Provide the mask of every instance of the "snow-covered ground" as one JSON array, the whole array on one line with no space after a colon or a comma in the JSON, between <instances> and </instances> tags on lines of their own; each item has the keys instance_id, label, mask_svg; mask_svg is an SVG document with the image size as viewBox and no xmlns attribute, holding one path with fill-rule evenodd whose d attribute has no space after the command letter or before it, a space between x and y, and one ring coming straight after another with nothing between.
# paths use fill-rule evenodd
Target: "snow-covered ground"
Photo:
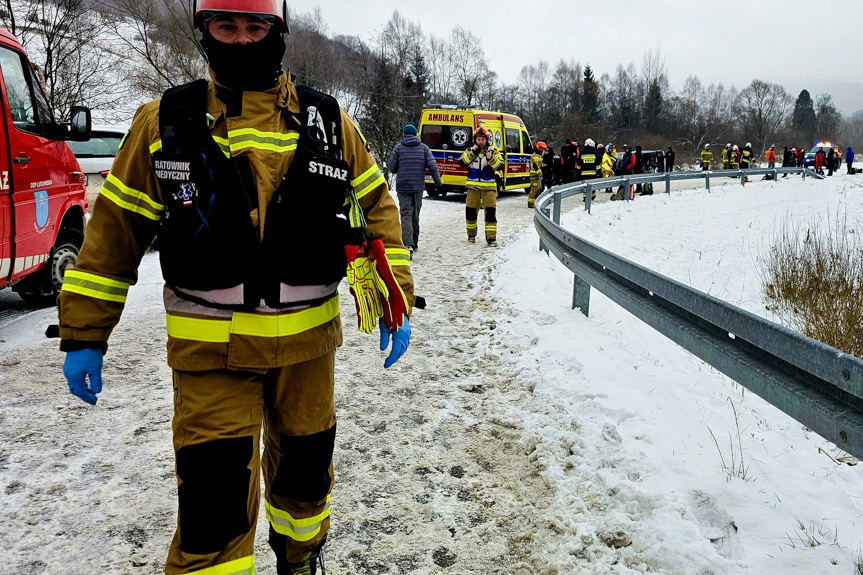
<instances>
[{"instance_id":1,"label":"snow-covered ground","mask_svg":"<svg viewBox=\"0 0 863 575\"><path fill-rule=\"evenodd\" d=\"M570 309L572 276L561 264L537 250L538 239L523 195L499 201L499 249L466 243L462 203L453 200L425 201L421 244L412 264L420 295L427 297L429 309L414 313L411 351L392 369L384 372L376 339L356 332L350 295L342 294L346 341L337 358L338 438L328 572L335 574L615 574L855 574L863 539L863 465L835 464L836 448L696 359L594 291L590 319ZM175 522L170 375L164 364L164 329L157 256L147 256L106 360L105 388L95 409L68 395L61 374L62 354L40 336L54 312L36 312L0 328L0 545L0 574L160 574ZM863 179L839 176L824 182L797 180L684 192L596 205L590 217L574 202L562 222L583 236L674 278L763 315L756 259L777 224L786 217L831 216L844 204L852 223L863 215ZM256 545L258 574L275 574L262 512ZM728 473L743 461L745 478Z\"/></svg>"}]
</instances>

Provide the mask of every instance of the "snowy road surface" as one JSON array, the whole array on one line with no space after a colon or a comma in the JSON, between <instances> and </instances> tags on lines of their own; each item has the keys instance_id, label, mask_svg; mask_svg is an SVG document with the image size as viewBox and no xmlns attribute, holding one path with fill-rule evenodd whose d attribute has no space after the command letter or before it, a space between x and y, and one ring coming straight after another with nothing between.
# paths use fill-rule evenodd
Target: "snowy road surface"
<instances>
[{"instance_id":1,"label":"snowy road surface","mask_svg":"<svg viewBox=\"0 0 863 575\"><path fill-rule=\"evenodd\" d=\"M854 574L863 540L863 467L833 463L841 454L832 446L655 333L594 291L591 319L569 310L572 277L558 262L537 251L537 238L524 196L511 194L499 202L499 249L465 242L462 202L427 200L423 209L421 246L412 263L419 294L427 297L429 309L415 312L410 352L392 369L385 372L376 337L357 332L349 294L341 293L346 341L336 360L338 426L328 574L577 574ZM54 311L33 312L0 329L0 545L0 574L160 574L174 525L176 504L170 429L171 395L157 256L147 255L106 359L105 388L95 409L68 395L61 374L62 354L41 336ZM845 204L851 221L863 214L863 181L838 177L826 182L787 182L691 192L597 205L590 217L574 201L564 223L597 243L626 248L631 258L751 310L759 307L754 248L788 210L826 215ZM266 541L266 520L261 512L256 547L258 574L276 574ZM728 472L743 462L745 478Z\"/></svg>"}]
</instances>

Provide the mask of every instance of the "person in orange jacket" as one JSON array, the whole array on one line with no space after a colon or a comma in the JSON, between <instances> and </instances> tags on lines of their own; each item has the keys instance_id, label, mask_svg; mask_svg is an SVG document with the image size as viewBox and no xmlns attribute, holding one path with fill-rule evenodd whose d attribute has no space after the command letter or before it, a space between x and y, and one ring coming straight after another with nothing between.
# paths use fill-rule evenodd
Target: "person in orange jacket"
<instances>
[{"instance_id":1,"label":"person in orange jacket","mask_svg":"<svg viewBox=\"0 0 863 575\"><path fill-rule=\"evenodd\" d=\"M775 145L771 145L765 154L768 164L768 168L771 169L775 168L776 160L776 156Z\"/></svg>"}]
</instances>

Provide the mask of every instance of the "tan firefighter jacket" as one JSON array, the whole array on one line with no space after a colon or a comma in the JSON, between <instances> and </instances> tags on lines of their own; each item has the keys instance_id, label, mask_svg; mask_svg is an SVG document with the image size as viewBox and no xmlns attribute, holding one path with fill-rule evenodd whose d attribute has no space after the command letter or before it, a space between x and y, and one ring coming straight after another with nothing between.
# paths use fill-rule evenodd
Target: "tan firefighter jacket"
<instances>
[{"instance_id":1,"label":"tan firefighter jacket","mask_svg":"<svg viewBox=\"0 0 863 575\"><path fill-rule=\"evenodd\" d=\"M164 211L164 201L152 168L151 155L161 148L158 118L160 99L139 107L95 205L75 269L68 270L59 300L61 350L74 349L73 341L106 344L122 313L129 287L137 282L137 268L155 236ZM259 370L289 365L317 358L342 344L338 294L321 305L282 310L263 307L243 312L209 307L178 298L169 285L164 290L168 332L168 363L174 369L192 371L229 368ZM209 85L208 105L212 135L227 156L248 156L257 185L259 213L252 212L252 219L262 238L267 206L293 159L299 135L297 121L283 111L300 112L297 92L285 73L274 88L266 92L244 92L241 115L227 118L225 104L217 97L213 80ZM409 254L402 244L398 210L391 197L384 178L355 123L342 111L342 148L345 161L350 165L350 180L366 219L368 233L383 241L396 278L412 307L414 300ZM315 250L315 237L305 238L306 249Z\"/></svg>"}]
</instances>

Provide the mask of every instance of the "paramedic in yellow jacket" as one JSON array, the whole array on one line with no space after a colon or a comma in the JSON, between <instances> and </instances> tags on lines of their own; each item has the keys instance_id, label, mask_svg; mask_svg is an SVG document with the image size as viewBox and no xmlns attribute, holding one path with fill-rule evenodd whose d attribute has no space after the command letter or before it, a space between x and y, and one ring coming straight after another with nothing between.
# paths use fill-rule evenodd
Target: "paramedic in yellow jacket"
<instances>
[{"instance_id":1,"label":"paramedic in yellow jacket","mask_svg":"<svg viewBox=\"0 0 863 575\"><path fill-rule=\"evenodd\" d=\"M496 245L497 222L496 213L497 183L495 177L495 171L504 165L501 154L490 143L490 133L485 127L478 127L474 134L474 145L465 151L460 160L461 165L468 168L466 202L466 218L468 239L469 243L475 243L478 226L478 207L483 206L485 214L485 227L487 243L491 246Z\"/></svg>"},{"instance_id":2,"label":"paramedic in yellow jacket","mask_svg":"<svg viewBox=\"0 0 863 575\"><path fill-rule=\"evenodd\" d=\"M329 525L336 419L333 402L335 349L343 342L337 289L348 268L352 291L385 308L372 310L357 298L362 328L370 332L381 315L381 349L394 342L384 366L389 367L407 350L411 329L405 314L414 301L409 255L401 241L399 215L383 177L353 122L330 96L295 86L281 68L287 30L285 0L199 0L194 22L214 78L173 89L138 110L97 200L76 268L68 270L59 300L61 350L67 352L64 367L71 393L94 405L101 386L102 357L148 246L158 235L167 315L167 360L173 371L173 438L178 486L178 521L165 568L166 575L254 574L254 543L263 469L270 546L276 555L278 574L317 573ZM367 290L360 275L386 284L391 296ZM380 239L383 243L364 242L363 235Z\"/></svg>"},{"instance_id":3,"label":"paramedic in yellow jacket","mask_svg":"<svg viewBox=\"0 0 863 575\"><path fill-rule=\"evenodd\" d=\"M528 208L535 208L535 201L541 189L542 167L542 154L547 149L547 145L544 141L539 141L531 157L530 164L530 192L528 198Z\"/></svg>"}]
</instances>

